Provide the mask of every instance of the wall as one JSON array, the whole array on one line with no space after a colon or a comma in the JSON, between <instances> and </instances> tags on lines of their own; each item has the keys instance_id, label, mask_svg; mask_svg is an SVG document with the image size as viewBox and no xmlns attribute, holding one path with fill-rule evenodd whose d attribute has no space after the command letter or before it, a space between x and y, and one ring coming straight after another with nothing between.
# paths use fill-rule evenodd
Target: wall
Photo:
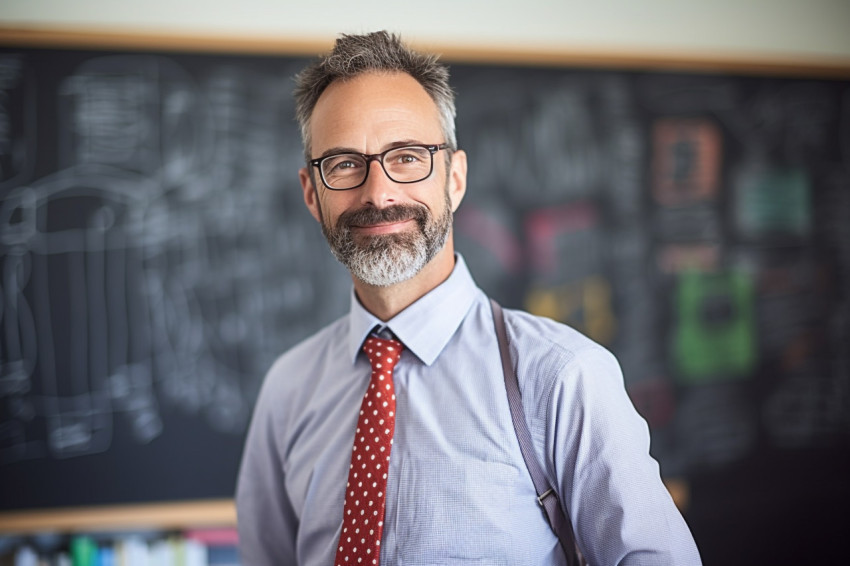
<instances>
[{"instance_id":1,"label":"wall","mask_svg":"<svg viewBox=\"0 0 850 566\"><path fill-rule=\"evenodd\" d=\"M353 32L384 28L400 31L409 40L445 45L517 47L558 50L571 49L662 52L703 55L723 55L820 60L850 60L850 3L845 0L717 0L710 2L665 0L580 2L576 0L471 0L431 0L415 11L410 4L392 5L374 0L364 0L353 5L341 0L320 3L261 0L210 0L202 3L185 0L148 0L142 4L107 0L4 0L0 6L0 26L35 26L144 31L328 39L343 31Z\"/></svg>"}]
</instances>

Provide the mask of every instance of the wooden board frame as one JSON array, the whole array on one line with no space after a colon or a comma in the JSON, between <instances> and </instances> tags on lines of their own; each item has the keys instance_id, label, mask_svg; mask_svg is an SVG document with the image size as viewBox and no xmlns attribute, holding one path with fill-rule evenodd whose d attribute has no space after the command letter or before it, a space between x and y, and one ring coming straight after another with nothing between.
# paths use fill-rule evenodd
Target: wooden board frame
<instances>
[{"instance_id":1,"label":"wooden board frame","mask_svg":"<svg viewBox=\"0 0 850 566\"><path fill-rule=\"evenodd\" d=\"M236 525L236 512L233 499L202 501L170 502L130 505L115 505L4 512L0 513L0 534L23 534L41 532L56 532L65 533L115 531L142 529L167 530L177 530L199 527L232 527Z\"/></svg>"},{"instance_id":2,"label":"wooden board frame","mask_svg":"<svg viewBox=\"0 0 850 566\"><path fill-rule=\"evenodd\" d=\"M445 62L509 65L635 69L763 75L792 77L850 78L850 57L784 56L749 53L686 51L681 50L594 48L579 45L573 46L533 47L506 45L437 44L412 41L414 47L441 54ZM265 55L312 56L328 51L332 45L332 39L300 38L266 35L255 36L145 31L141 30L111 31L97 28L33 27L10 27L0 25L0 45L7 46L109 50L118 49Z\"/></svg>"}]
</instances>

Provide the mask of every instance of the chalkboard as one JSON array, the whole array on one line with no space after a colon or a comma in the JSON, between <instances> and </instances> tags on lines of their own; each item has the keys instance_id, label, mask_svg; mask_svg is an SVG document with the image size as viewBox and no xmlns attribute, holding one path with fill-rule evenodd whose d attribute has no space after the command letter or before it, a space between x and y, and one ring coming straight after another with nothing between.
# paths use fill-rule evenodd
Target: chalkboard
<instances>
[{"instance_id":1,"label":"chalkboard","mask_svg":"<svg viewBox=\"0 0 850 566\"><path fill-rule=\"evenodd\" d=\"M663 476L687 479L692 491L686 514L708 565L829 557L850 499L850 179L850 83L846 80L607 69L454 64L451 81L457 93L459 143L469 154L469 191L455 218L456 243L481 287L508 307L519 307L569 323L613 350L623 365L628 392L648 423ZM296 172L304 161L291 106L292 76L305 62L297 57L145 52L114 52L5 47L0 56L0 510L231 497L244 435L263 374L278 354L346 311L351 286L303 205Z\"/></svg>"}]
</instances>

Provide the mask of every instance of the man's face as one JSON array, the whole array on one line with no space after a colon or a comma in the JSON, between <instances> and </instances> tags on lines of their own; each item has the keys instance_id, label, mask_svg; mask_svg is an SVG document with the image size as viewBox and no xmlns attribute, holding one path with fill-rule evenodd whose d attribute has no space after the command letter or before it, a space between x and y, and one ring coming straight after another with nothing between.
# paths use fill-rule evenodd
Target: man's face
<instances>
[{"instance_id":1,"label":"man's face","mask_svg":"<svg viewBox=\"0 0 850 566\"><path fill-rule=\"evenodd\" d=\"M332 191L323 185L317 170L302 169L299 173L306 203L314 217L319 220L333 252L360 281L377 286L387 286L409 279L436 256L448 248L451 254L451 220L465 189L465 155L457 151L448 165L444 151L434 154L434 170L426 180L410 184L400 184L389 180L379 162L371 162L368 177L361 187L345 191ZM312 156L317 157L343 152L377 154L394 147L412 144L436 145L444 142L438 111L435 103L414 78L402 73L385 74L369 73L348 81L332 83L320 97L311 118Z\"/></svg>"}]
</instances>

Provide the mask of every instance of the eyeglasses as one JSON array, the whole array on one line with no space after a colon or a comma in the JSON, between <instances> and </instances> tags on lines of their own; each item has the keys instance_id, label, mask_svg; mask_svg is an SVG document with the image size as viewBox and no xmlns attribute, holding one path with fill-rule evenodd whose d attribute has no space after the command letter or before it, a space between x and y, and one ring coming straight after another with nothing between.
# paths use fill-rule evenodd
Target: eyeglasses
<instances>
[{"instance_id":1,"label":"eyeglasses","mask_svg":"<svg viewBox=\"0 0 850 566\"><path fill-rule=\"evenodd\" d=\"M392 148L379 154L342 153L330 155L309 161L310 165L318 168L323 182L329 190L351 190L364 184L368 176L371 162L378 161L389 179L397 183L413 183L421 181L429 177L433 170L433 157L436 152L448 148L448 144L430 145L415 144L401 147Z\"/></svg>"}]
</instances>

